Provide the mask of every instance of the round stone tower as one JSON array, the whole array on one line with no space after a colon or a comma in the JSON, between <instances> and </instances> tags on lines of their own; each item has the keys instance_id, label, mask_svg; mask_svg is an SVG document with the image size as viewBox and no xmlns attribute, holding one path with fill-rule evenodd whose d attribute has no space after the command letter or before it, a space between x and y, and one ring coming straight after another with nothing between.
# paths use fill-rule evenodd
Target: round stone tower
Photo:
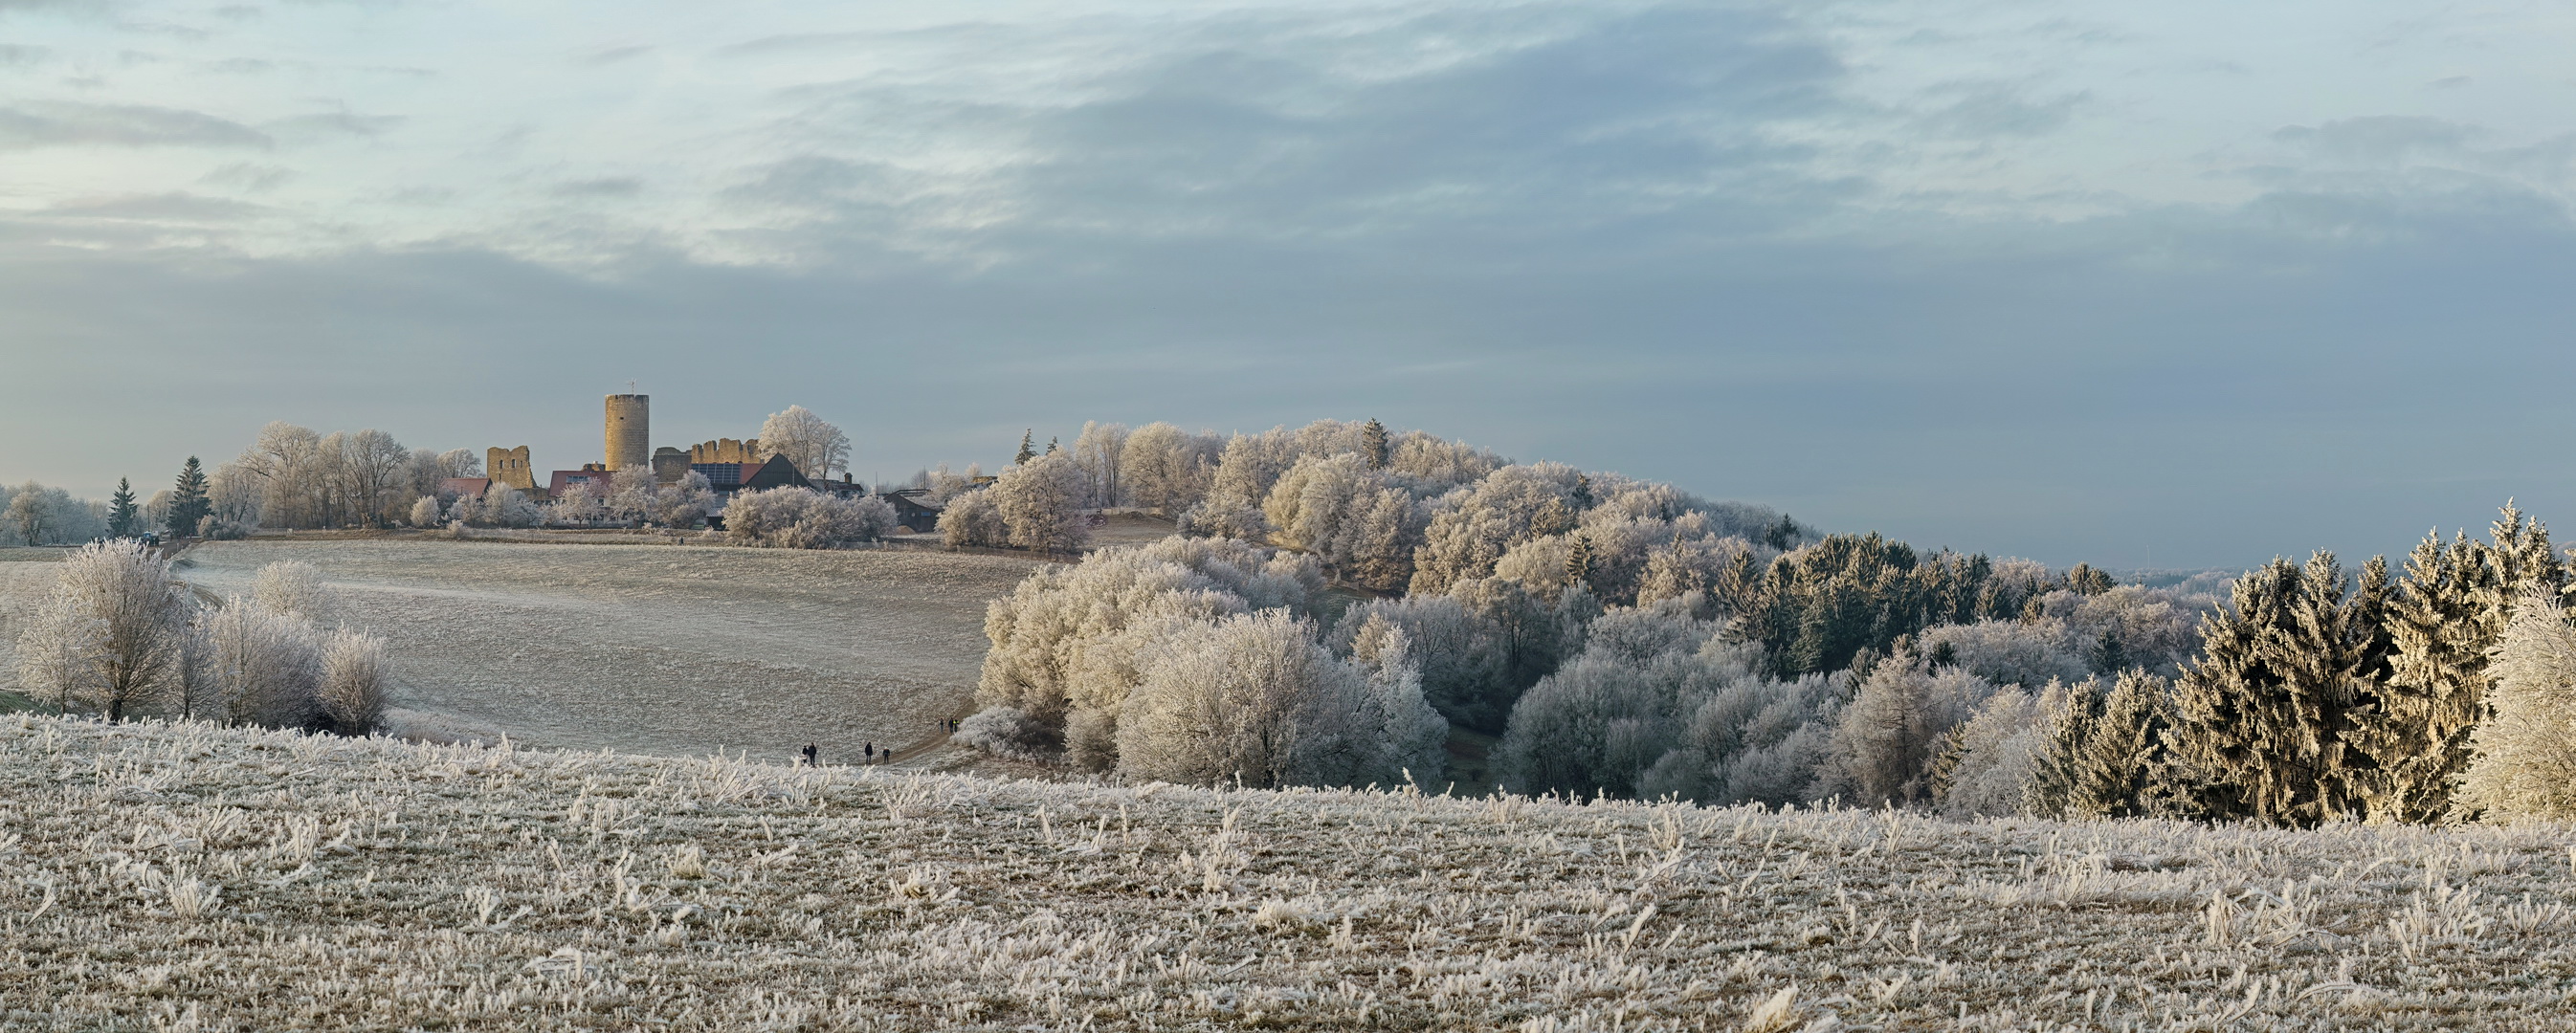
<instances>
[{"instance_id":1,"label":"round stone tower","mask_svg":"<svg viewBox=\"0 0 2576 1033\"><path fill-rule=\"evenodd\" d=\"M605 465L612 471L650 465L651 449L649 445L649 396L644 394L612 394L605 397Z\"/></svg>"}]
</instances>

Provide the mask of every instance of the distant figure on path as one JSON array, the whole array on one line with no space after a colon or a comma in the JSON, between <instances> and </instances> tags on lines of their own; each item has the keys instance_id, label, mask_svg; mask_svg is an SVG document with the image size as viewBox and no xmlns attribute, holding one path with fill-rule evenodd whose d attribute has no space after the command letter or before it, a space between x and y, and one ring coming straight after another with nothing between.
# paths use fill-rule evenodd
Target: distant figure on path
<instances>
[{"instance_id":1,"label":"distant figure on path","mask_svg":"<svg viewBox=\"0 0 2576 1033\"><path fill-rule=\"evenodd\" d=\"M875 752L872 742L864 744L865 756L870 762L874 762Z\"/></svg>"},{"instance_id":2,"label":"distant figure on path","mask_svg":"<svg viewBox=\"0 0 2576 1033\"><path fill-rule=\"evenodd\" d=\"M819 753L818 746L814 744L808 744L801 751L806 767L819 767Z\"/></svg>"}]
</instances>

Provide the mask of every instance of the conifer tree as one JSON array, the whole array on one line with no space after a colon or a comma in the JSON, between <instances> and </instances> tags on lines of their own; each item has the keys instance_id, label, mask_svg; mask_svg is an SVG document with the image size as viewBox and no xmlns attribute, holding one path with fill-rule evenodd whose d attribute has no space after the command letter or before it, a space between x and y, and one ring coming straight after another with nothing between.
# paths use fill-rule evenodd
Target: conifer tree
<instances>
[{"instance_id":1,"label":"conifer tree","mask_svg":"<svg viewBox=\"0 0 2576 1033\"><path fill-rule=\"evenodd\" d=\"M1388 466L1391 458L1389 437L1385 427L1373 417L1361 429L1362 451L1371 469L1383 469Z\"/></svg>"},{"instance_id":2,"label":"conifer tree","mask_svg":"<svg viewBox=\"0 0 2576 1033\"><path fill-rule=\"evenodd\" d=\"M2275 824L2309 826L2357 813L2369 757L2349 745L2364 711L2373 706L2386 665L2387 637L2380 623L2389 589L2382 559L2367 565L2358 590L2348 590L2342 569L2331 554L2320 551L2302 567L2278 558L2235 582L2231 609L2208 617L2203 625L2203 656L2176 685L2174 723L2167 741L2181 767L2197 782L2183 808L2208 817L2249 817Z\"/></svg>"},{"instance_id":3,"label":"conifer tree","mask_svg":"<svg viewBox=\"0 0 2576 1033\"><path fill-rule=\"evenodd\" d=\"M2046 816L2072 818L2135 817L2158 812L2162 777L2170 764L2163 733L2169 722L2169 688L2164 681L2141 670L2130 670L2107 689L2095 678L2066 688L2052 732L2035 759L2029 799L2032 811Z\"/></svg>"},{"instance_id":4,"label":"conifer tree","mask_svg":"<svg viewBox=\"0 0 2576 1033\"><path fill-rule=\"evenodd\" d=\"M1061 450L1058 437L1051 436L1049 444L1043 455L1052 456L1059 454Z\"/></svg>"},{"instance_id":5,"label":"conifer tree","mask_svg":"<svg viewBox=\"0 0 2576 1033\"><path fill-rule=\"evenodd\" d=\"M108 533L111 537L120 538L133 537L140 529L141 514L127 478L120 478L119 486L109 500Z\"/></svg>"},{"instance_id":6,"label":"conifer tree","mask_svg":"<svg viewBox=\"0 0 2576 1033\"><path fill-rule=\"evenodd\" d=\"M1576 534L1566 560L1565 578L1567 586L1588 585L1593 563L1592 547L1588 536Z\"/></svg>"},{"instance_id":7,"label":"conifer tree","mask_svg":"<svg viewBox=\"0 0 2576 1033\"><path fill-rule=\"evenodd\" d=\"M2406 580L2389 602L2390 674L2379 704L2355 737L2355 743L2377 763L2369 794L2369 812L2375 819L2434 822L2450 814L2458 787L2473 758L2472 735L2489 711L2486 701L2492 689L2491 657L2511 620L2516 604L2531 593L2554 598L2564 588L2566 565L2552 553L2546 527L2525 518L2509 501L2491 528L2492 544L2458 535L2447 545L2434 532L2415 548L2406 563Z\"/></svg>"},{"instance_id":8,"label":"conifer tree","mask_svg":"<svg viewBox=\"0 0 2576 1033\"><path fill-rule=\"evenodd\" d=\"M196 534L199 523L211 510L208 494L208 480L197 457L191 456L186 461L176 481L169 507L166 528L173 537L187 537Z\"/></svg>"},{"instance_id":9,"label":"conifer tree","mask_svg":"<svg viewBox=\"0 0 2576 1033\"><path fill-rule=\"evenodd\" d=\"M2080 595L2097 595L2107 592L2117 584L2107 573L2080 561L2067 573L2066 582L2069 589Z\"/></svg>"},{"instance_id":10,"label":"conifer tree","mask_svg":"<svg viewBox=\"0 0 2576 1033\"><path fill-rule=\"evenodd\" d=\"M1026 430L1014 458L1014 465L1025 465L1037 456L1033 444L1033 428Z\"/></svg>"}]
</instances>

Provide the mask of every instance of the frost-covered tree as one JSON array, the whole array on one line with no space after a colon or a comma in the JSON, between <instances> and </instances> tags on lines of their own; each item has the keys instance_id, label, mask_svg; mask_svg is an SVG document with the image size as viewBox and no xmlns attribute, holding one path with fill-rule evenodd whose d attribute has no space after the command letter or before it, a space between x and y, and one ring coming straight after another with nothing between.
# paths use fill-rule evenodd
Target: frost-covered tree
<instances>
[{"instance_id":1,"label":"frost-covered tree","mask_svg":"<svg viewBox=\"0 0 2576 1033\"><path fill-rule=\"evenodd\" d=\"M347 736L365 736L378 729L386 709L390 678L390 662L385 642L380 636L343 629L330 635L321 643L320 658L321 673L316 701L335 732Z\"/></svg>"},{"instance_id":2,"label":"frost-covered tree","mask_svg":"<svg viewBox=\"0 0 2576 1033\"><path fill-rule=\"evenodd\" d=\"M604 494L593 479L572 480L545 505L547 523L562 526L588 526L606 518L607 510ZM434 499L423 498L433 508L426 514L433 523L437 518ZM415 512L416 519L422 514Z\"/></svg>"},{"instance_id":3,"label":"frost-covered tree","mask_svg":"<svg viewBox=\"0 0 2576 1033\"><path fill-rule=\"evenodd\" d=\"M2491 528L2491 543L2457 536L2448 544L2431 534L2409 554L2404 578L2389 601L2390 672L2376 708L2366 715L2355 745L2376 763L2367 789L2370 813L2376 818L2421 822L2441 820L2453 812L2454 794L2474 755L2471 740L2497 684L2489 666L2518 605L2531 594L2554 595L2566 584L2566 566L2552 551L2547 530L2508 504Z\"/></svg>"},{"instance_id":4,"label":"frost-covered tree","mask_svg":"<svg viewBox=\"0 0 2576 1033\"><path fill-rule=\"evenodd\" d=\"M1349 656L1361 640L1401 631L1418 670L1423 695L1448 721L1463 726L1500 732L1520 690L1527 685L1511 686L1501 623L1471 610L1457 598L1444 596L1410 596L1367 600L1344 611L1327 641L1339 653Z\"/></svg>"},{"instance_id":5,"label":"frost-covered tree","mask_svg":"<svg viewBox=\"0 0 2576 1033\"><path fill-rule=\"evenodd\" d=\"M391 517L403 490L410 482L410 452L385 431L366 429L344 435L335 434L336 447L326 447L326 453L337 459L337 469L330 472L344 493L346 510L345 519L353 523L380 524Z\"/></svg>"},{"instance_id":6,"label":"frost-covered tree","mask_svg":"<svg viewBox=\"0 0 2576 1033\"><path fill-rule=\"evenodd\" d=\"M264 487L259 477L236 462L226 462L218 465L209 476L208 496L212 514L227 523L251 527L263 524ZM158 526L158 520L147 519L148 524ZM435 483L423 493L435 490ZM161 517L166 518L166 502Z\"/></svg>"},{"instance_id":7,"label":"frost-covered tree","mask_svg":"<svg viewBox=\"0 0 2576 1033\"><path fill-rule=\"evenodd\" d=\"M49 544L56 536L53 510L40 487L31 484L13 494L4 510L0 510L0 521L18 541L28 545Z\"/></svg>"},{"instance_id":8,"label":"frost-covered tree","mask_svg":"<svg viewBox=\"0 0 2576 1033\"><path fill-rule=\"evenodd\" d=\"M2018 685L2034 691L2054 681L2077 683L2094 673L2091 649L2066 622L2042 618L2034 620L1983 620L1970 624L1943 625L1925 630L1916 641L1925 658L1934 668L1954 666L1999 685Z\"/></svg>"},{"instance_id":9,"label":"frost-covered tree","mask_svg":"<svg viewBox=\"0 0 2576 1033\"><path fill-rule=\"evenodd\" d=\"M310 429L276 420L263 427L255 441L232 464L258 481L262 488L261 518L267 526L294 528L321 526L324 518L324 489L327 479L322 458L322 436Z\"/></svg>"},{"instance_id":10,"label":"frost-covered tree","mask_svg":"<svg viewBox=\"0 0 2576 1033\"><path fill-rule=\"evenodd\" d=\"M1361 433L1361 453L1370 469L1384 469L1389 466L1392 458L1391 444L1386 428L1373 417L1364 424Z\"/></svg>"},{"instance_id":11,"label":"frost-covered tree","mask_svg":"<svg viewBox=\"0 0 2576 1033\"><path fill-rule=\"evenodd\" d=\"M166 529L174 537L186 537L194 534L201 520L212 511L207 492L208 482L197 457L191 456L186 460L174 484Z\"/></svg>"},{"instance_id":12,"label":"frost-covered tree","mask_svg":"<svg viewBox=\"0 0 2576 1033\"><path fill-rule=\"evenodd\" d=\"M33 688L49 688L64 707L85 709L118 721L156 707L176 689L183 637L195 606L192 597L172 575L169 561L134 540L117 540L89 543L60 562L47 603L38 607L19 648Z\"/></svg>"},{"instance_id":13,"label":"frost-covered tree","mask_svg":"<svg viewBox=\"0 0 2576 1033\"><path fill-rule=\"evenodd\" d=\"M1009 543L1009 529L990 489L976 489L962 492L948 499L938 521L938 527L944 544L950 547L1002 547Z\"/></svg>"},{"instance_id":14,"label":"frost-covered tree","mask_svg":"<svg viewBox=\"0 0 2576 1033\"><path fill-rule=\"evenodd\" d=\"M2494 686L2486 698L2487 715L2472 734L2473 759L2465 771L2457 798L2461 809L2498 821L2565 821L2576 817L2576 634L2552 591L2541 589L2526 592L2504 628L2489 670Z\"/></svg>"},{"instance_id":15,"label":"frost-covered tree","mask_svg":"<svg viewBox=\"0 0 2576 1033\"><path fill-rule=\"evenodd\" d=\"M1303 460L1279 479L1264 505L1266 522L1277 530L1277 542L1315 554L1328 571L1347 584L1379 591L1399 590L1411 579L1412 558L1426 520L1408 492L1388 484L1385 477L1354 453Z\"/></svg>"},{"instance_id":16,"label":"frost-covered tree","mask_svg":"<svg viewBox=\"0 0 2576 1033\"><path fill-rule=\"evenodd\" d=\"M1021 464L1005 472L988 491L1006 529L1008 543L1014 547L1051 553L1077 549L1089 538L1089 524L1083 509L1089 491L1083 470L1067 456L1053 453Z\"/></svg>"},{"instance_id":17,"label":"frost-covered tree","mask_svg":"<svg viewBox=\"0 0 2576 1033\"><path fill-rule=\"evenodd\" d=\"M1497 752L1497 766L1507 789L1525 793L1555 792L1582 795L1636 796L1645 774L1678 745L1688 717L1714 688L1718 675L1694 656L1714 638L1716 628L1676 607L1613 612L1592 624L1586 649L1563 667L1545 677L1519 698Z\"/></svg>"},{"instance_id":18,"label":"frost-covered tree","mask_svg":"<svg viewBox=\"0 0 2576 1033\"><path fill-rule=\"evenodd\" d=\"M1085 473L1089 488L1089 505L1098 508L1115 508L1125 503L1125 486L1121 477L1121 464L1130 431L1124 424L1105 424L1087 421L1073 446L1074 459Z\"/></svg>"},{"instance_id":19,"label":"frost-covered tree","mask_svg":"<svg viewBox=\"0 0 2576 1033\"><path fill-rule=\"evenodd\" d=\"M489 526L512 528L535 527L544 518L541 509L514 486L498 483L488 485L479 511L482 522Z\"/></svg>"},{"instance_id":20,"label":"frost-covered tree","mask_svg":"<svg viewBox=\"0 0 2576 1033\"><path fill-rule=\"evenodd\" d=\"M251 594L252 604L270 612L293 616L320 627L337 625L346 606L343 596L323 580L317 567L300 559L267 563L255 574Z\"/></svg>"},{"instance_id":21,"label":"frost-covered tree","mask_svg":"<svg viewBox=\"0 0 2576 1033\"><path fill-rule=\"evenodd\" d=\"M1280 609L1302 617L1312 594L1321 590L1321 576L1311 558L1256 548L1242 542L1175 537L1148 546L1102 549L1075 565L1041 567L988 609L986 633L991 645L978 683L977 699L984 708L1005 707L1018 711L1065 743L1071 761L1091 770L1106 770L1117 763L1117 717L1140 675L1140 658L1162 638L1184 627L1262 609Z\"/></svg>"},{"instance_id":22,"label":"frost-covered tree","mask_svg":"<svg viewBox=\"0 0 2576 1033\"><path fill-rule=\"evenodd\" d=\"M2012 816L2024 813L2030 808L2034 769L2047 738L2045 691L2033 692L2014 684L1998 687L1965 721L1953 727L1934 767L1932 803L1940 813L1955 818Z\"/></svg>"},{"instance_id":23,"label":"frost-covered tree","mask_svg":"<svg viewBox=\"0 0 2576 1033\"><path fill-rule=\"evenodd\" d=\"M1316 641L1313 625L1276 609L1179 627L1150 648L1140 666L1138 683L1121 709L1117 735L1119 771L1131 779L1252 786L1387 784L1403 777L1407 761L1436 765L1439 754L1426 750L1423 730L1439 721L1399 672L1383 684L1373 684L1371 673L1335 656ZM1389 742L1391 731L1409 741Z\"/></svg>"},{"instance_id":24,"label":"frost-covered tree","mask_svg":"<svg viewBox=\"0 0 2576 1033\"><path fill-rule=\"evenodd\" d=\"M1207 493L1220 445L1213 435L1187 433L1168 423L1157 422L1138 429L1128 436L1121 451L1120 470L1131 503L1165 516L1176 516L1198 504Z\"/></svg>"},{"instance_id":25,"label":"frost-covered tree","mask_svg":"<svg viewBox=\"0 0 2576 1033\"><path fill-rule=\"evenodd\" d=\"M2117 818L2151 816L2165 809L2163 780L2172 763L2165 741L2172 714L2171 689L2166 679L2134 669L2107 686L2098 677L2065 686L2043 704L2045 736L2036 751L2026 803L2027 812L2057 818Z\"/></svg>"},{"instance_id":26,"label":"frost-covered tree","mask_svg":"<svg viewBox=\"0 0 2576 1033\"><path fill-rule=\"evenodd\" d=\"M760 459L783 454L806 476L819 480L828 480L837 472L846 468L850 450L850 440L839 428L799 405L791 405L787 410L767 416L758 436Z\"/></svg>"},{"instance_id":27,"label":"frost-covered tree","mask_svg":"<svg viewBox=\"0 0 2576 1033\"><path fill-rule=\"evenodd\" d=\"M443 510L436 495L423 495L414 501L407 518L407 523L414 528L433 528L443 523Z\"/></svg>"},{"instance_id":28,"label":"frost-covered tree","mask_svg":"<svg viewBox=\"0 0 2576 1033\"><path fill-rule=\"evenodd\" d=\"M1935 669L1910 649L1901 648L1871 668L1850 703L1840 709L1824 765L1819 772L1818 793L1856 806L1929 803L1937 781L1936 763L1950 742L1952 730L1970 719L1997 691L1992 682L1955 668Z\"/></svg>"},{"instance_id":29,"label":"frost-covered tree","mask_svg":"<svg viewBox=\"0 0 2576 1033\"><path fill-rule=\"evenodd\" d=\"M1024 430L1023 437L1013 458L1013 465L1022 465L1037 457L1033 442L1033 428Z\"/></svg>"},{"instance_id":30,"label":"frost-covered tree","mask_svg":"<svg viewBox=\"0 0 2576 1033\"><path fill-rule=\"evenodd\" d=\"M1417 551L1411 592L1438 593L1457 583L1492 575L1495 563L1514 546L1531 539L1571 531L1579 506L1573 496L1579 472L1563 464L1539 463L1500 468L1463 493L1435 504L1424 534L1424 545Z\"/></svg>"},{"instance_id":31,"label":"frost-covered tree","mask_svg":"<svg viewBox=\"0 0 2576 1033\"><path fill-rule=\"evenodd\" d=\"M197 680L204 694L188 700L187 715L199 719L282 728L313 727L324 713L320 700L324 677L323 636L308 622L294 615L274 612L249 599L235 597L204 615L201 625L205 671Z\"/></svg>"},{"instance_id":32,"label":"frost-covered tree","mask_svg":"<svg viewBox=\"0 0 2576 1033\"><path fill-rule=\"evenodd\" d=\"M2210 817L2242 816L2276 824L2307 826L2359 813L2368 757L2350 745L2385 678L2387 645L2381 618L2388 587L2384 563L2374 558L2354 588L2330 553L2319 552L2303 567L2278 559L2236 581L2230 609L2204 622L2204 656L2177 682L2171 741L2176 758L2198 781L2198 790L2186 806Z\"/></svg>"},{"instance_id":33,"label":"frost-covered tree","mask_svg":"<svg viewBox=\"0 0 2576 1033\"><path fill-rule=\"evenodd\" d=\"M727 506L725 516L727 538L739 544L784 548L829 549L855 542L877 540L892 531L896 516L890 504L874 496L843 498L801 487L783 486L777 488L739 493Z\"/></svg>"}]
</instances>

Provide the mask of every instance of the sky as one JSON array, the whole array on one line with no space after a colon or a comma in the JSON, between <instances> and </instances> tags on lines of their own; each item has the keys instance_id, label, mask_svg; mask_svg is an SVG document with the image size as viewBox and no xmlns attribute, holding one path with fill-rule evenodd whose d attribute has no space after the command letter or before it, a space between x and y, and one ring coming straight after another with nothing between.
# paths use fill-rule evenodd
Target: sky
<instances>
[{"instance_id":1,"label":"sky","mask_svg":"<svg viewBox=\"0 0 2576 1033\"><path fill-rule=\"evenodd\" d=\"M2399 553L2430 528L2481 527L2508 496L2542 517L2576 522L2565 408L2576 353L2576 6L2539 3L1536 2L588 2L0 0L0 475L103 497L121 475L158 487L188 454L228 459L271 419L328 430L380 427L413 447L530 445L541 470L600 459L600 395L634 386L652 396L655 445L753 435L764 415L800 403L847 429L861 479L1006 460L1024 428L1070 441L1086 419L1245 431L1325 417L1367 419L1777 507L1826 530L1878 530L1922 545L2126 568L2238 567L2315 549Z\"/></svg>"}]
</instances>

